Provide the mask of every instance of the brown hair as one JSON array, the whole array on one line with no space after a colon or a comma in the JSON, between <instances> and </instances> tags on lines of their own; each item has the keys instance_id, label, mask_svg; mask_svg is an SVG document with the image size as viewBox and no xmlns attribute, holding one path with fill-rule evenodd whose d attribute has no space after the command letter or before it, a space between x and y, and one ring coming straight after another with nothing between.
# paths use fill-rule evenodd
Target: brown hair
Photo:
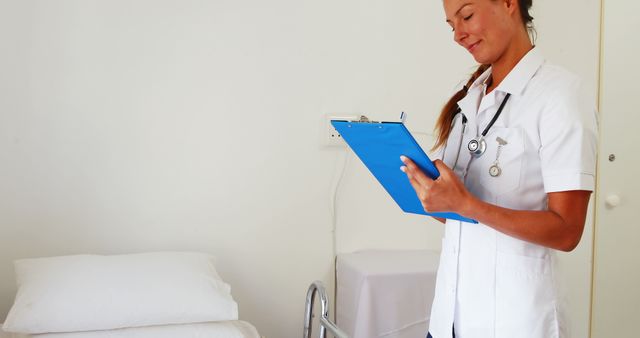
<instances>
[{"instance_id":1,"label":"brown hair","mask_svg":"<svg viewBox=\"0 0 640 338\"><path fill-rule=\"evenodd\" d=\"M474 81L488 69L491 66L483 64L478 66L478 67L464 86L449 99L442 109L435 127L435 134L437 138L432 150L438 149L444 145L449 136L454 117L459 110L457 103L465 97L468 89ZM536 34L533 24L533 18L529 12L532 6L532 0L518 0L521 18L533 42L535 41Z\"/></svg>"}]
</instances>

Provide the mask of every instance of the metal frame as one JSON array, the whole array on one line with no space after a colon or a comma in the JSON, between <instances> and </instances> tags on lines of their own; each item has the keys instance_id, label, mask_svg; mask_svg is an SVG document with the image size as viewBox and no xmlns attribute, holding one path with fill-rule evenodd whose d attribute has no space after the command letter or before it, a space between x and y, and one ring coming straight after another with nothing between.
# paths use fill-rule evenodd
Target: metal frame
<instances>
[{"instance_id":1,"label":"metal frame","mask_svg":"<svg viewBox=\"0 0 640 338\"><path fill-rule=\"evenodd\" d=\"M310 286L307 293L305 308L304 329L303 338L311 338L311 333L312 329L311 324L313 313L312 314L314 300L316 293L319 295L321 304L321 315L319 319L320 329L319 338L326 338L326 333L327 329L336 338L350 338L332 322L328 319L329 303L326 291L322 282L320 281L314 281Z\"/></svg>"}]
</instances>

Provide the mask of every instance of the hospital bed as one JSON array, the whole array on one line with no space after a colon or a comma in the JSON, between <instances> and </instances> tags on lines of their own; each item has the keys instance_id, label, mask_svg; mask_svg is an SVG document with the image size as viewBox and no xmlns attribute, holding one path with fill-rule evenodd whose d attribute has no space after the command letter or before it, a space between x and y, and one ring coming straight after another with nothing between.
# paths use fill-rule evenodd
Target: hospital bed
<instances>
[{"instance_id":1,"label":"hospital bed","mask_svg":"<svg viewBox=\"0 0 640 338\"><path fill-rule=\"evenodd\" d=\"M0 338L229 338L261 338L255 327L246 321L238 320L237 305L231 296L229 287L216 272L213 257L207 254L183 252L160 252L154 253L109 256L91 255L62 256L20 260L16 261L16 272L18 283L18 294L5 323L6 332L0 327ZM328 332L338 338L350 338L329 319L329 300L324 285L319 281L315 281L308 288L305 307L304 338L311 338L314 299L319 296L321 312L319 318L319 338L325 338Z\"/></svg>"},{"instance_id":2,"label":"hospital bed","mask_svg":"<svg viewBox=\"0 0 640 338\"><path fill-rule=\"evenodd\" d=\"M37 334L36 335L17 333L8 333L0 330L0 338L153 338L199 337L214 338L260 338L259 334L254 326L247 322L238 320L234 321L202 323L171 325L165 325L146 327L83 332L67 333L59 333Z\"/></svg>"},{"instance_id":3,"label":"hospital bed","mask_svg":"<svg viewBox=\"0 0 640 338\"><path fill-rule=\"evenodd\" d=\"M189 252L156 252L152 253L107 256L95 255L76 255L18 260L15 265L18 288L15 301L3 325L0 325L0 338L236 338L261 338L253 324L238 319L238 307L230 292L230 286L220 277L215 268L215 257L205 253Z\"/></svg>"}]
</instances>

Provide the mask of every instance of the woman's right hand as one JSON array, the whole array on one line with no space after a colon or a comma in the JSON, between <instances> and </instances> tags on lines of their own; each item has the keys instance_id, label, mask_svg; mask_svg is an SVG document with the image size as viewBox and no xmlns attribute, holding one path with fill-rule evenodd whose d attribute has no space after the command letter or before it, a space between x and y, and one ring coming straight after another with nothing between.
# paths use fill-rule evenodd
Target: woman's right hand
<instances>
[{"instance_id":1,"label":"woman's right hand","mask_svg":"<svg viewBox=\"0 0 640 338\"><path fill-rule=\"evenodd\" d=\"M465 217L465 206L468 205L467 201L473 198L464 185L454 172L440 160L433 161L440 174L438 178L434 180L429 177L410 159L401 155L401 159L404 164L401 169L407 176L418 197L421 202L423 207L426 212L455 212Z\"/></svg>"}]
</instances>

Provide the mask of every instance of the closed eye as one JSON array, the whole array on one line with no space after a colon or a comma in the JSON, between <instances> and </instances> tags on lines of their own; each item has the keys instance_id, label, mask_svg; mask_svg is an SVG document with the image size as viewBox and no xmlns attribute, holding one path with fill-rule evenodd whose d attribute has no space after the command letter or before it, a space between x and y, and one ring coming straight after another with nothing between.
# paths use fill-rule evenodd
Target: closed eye
<instances>
[{"instance_id":1,"label":"closed eye","mask_svg":"<svg viewBox=\"0 0 640 338\"><path fill-rule=\"evenodd\" d=\"M465 17L463 17L463 20L466 21L470 20L473 17L473 13ZM447 21L452 27L452 32L455 32L455 28L454 27L448 19Z\"/></svg>"}]
</instances>

